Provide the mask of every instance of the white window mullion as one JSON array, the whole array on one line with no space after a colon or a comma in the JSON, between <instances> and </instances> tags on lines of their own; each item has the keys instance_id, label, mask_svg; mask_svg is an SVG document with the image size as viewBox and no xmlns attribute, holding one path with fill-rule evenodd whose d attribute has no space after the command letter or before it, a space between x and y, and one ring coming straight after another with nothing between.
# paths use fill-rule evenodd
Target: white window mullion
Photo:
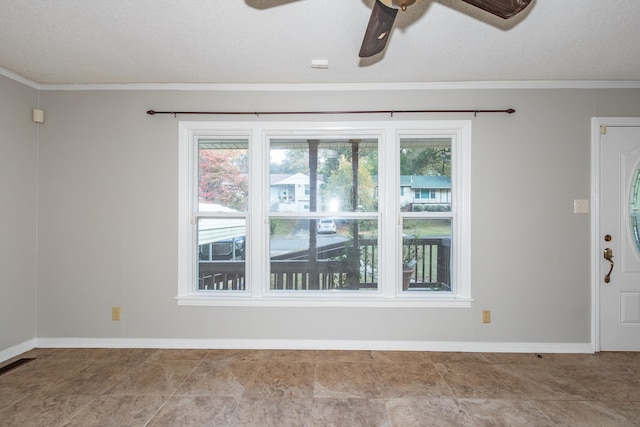
<instances>
[{"instance_id":1,"label":"white window mullion","mask_svg":"<svg viewBox=\"0 0 640 427\"><path fill-rule=\"evenodd\" d=\"M247 259L247 281L250 291L250 295L255 298L262 298L266 292L266 284L269 280L268 273L268 257L264 255L269 253L268 242L268 236L264 235L268 232L267 202L265 198L265 192L268 192L268 182L266 178L269 170L265 165L268 159L264 134L259 127L253 126L249 141L250 149L250 167L248 229L248 234L251 239L249 243L249 253Z\"/></svg>"},{"instance_id":2,"label":"white window mullion","mask_svg":"<svg viewBox=\"0 0 640 427\"><path fill-rule=\"evenodd\" d=\"M380 252L379 250L381 272L380 281L383 294L385 298L392 298L397 295L398 283L397 272L399 267L397 234L401 228L399 224L400 218L398 214L400 201L399 192L400 184L397 171L399 167L399 140L395 126L387 126L380 142L379 169L379 183L382 191L380 199L382 231L380 235Z\"/></svg>"}]
</instances>

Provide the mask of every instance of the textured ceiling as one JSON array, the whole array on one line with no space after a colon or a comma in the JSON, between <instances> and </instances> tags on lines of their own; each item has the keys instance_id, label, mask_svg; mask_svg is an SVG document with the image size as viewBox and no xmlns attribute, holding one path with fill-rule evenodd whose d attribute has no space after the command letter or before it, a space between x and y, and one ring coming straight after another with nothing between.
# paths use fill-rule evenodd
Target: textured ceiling
<instances>
[{"instance_id":1,"label":"textured ceiling","mask_svg":"<svg viewBox=\"0 0 640 427\"><path fill-rule=\"evenodd\" d=\"M0 67L39 84L118 83L212 83L216 84L438 82L519 81L588 81L593 80L640 81L640 0L536 0L522 13L511 20L504 21L457 0L422 0L405 12L400 12L385 53L362 60L358 54L373 0L118 0L98 1L76 0L1 0L0 5ZM312 59L329 60L329 69L311 69Z\"/></svg>"}]
</instances>

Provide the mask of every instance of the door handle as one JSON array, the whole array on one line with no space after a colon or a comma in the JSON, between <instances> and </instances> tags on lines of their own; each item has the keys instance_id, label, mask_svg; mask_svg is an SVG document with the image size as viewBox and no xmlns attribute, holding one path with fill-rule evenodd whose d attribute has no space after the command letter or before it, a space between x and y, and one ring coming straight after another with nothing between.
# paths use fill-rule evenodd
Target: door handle
<instances>
[{"instance_id":1,"label":"door handle","mask_svg":"<svg viewBox=\"0 0 640 427\"><path fill-rule=\"evenodd\" d=\"M614 266L613 256L613 252L611 248L606 248L605 247L603 256L605 260L609 261L610 265L610 269L608 273L605 275L604 280L605 283L610 283L610 276L613 270Z\"/></svg>"}]
</instances>

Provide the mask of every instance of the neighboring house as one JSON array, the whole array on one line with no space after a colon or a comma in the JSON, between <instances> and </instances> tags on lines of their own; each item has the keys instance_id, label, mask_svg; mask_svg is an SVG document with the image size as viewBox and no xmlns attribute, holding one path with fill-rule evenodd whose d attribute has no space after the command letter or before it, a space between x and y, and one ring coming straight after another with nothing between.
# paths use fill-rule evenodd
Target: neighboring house
<instances>
[{"instance_id":1,"label":"neighboring house","mask_svg":"<svg viewBox=\"0 0 640 427\"><path fill-rule=\"evenodd\" d=\"M270 174L270 203L272 211L281 212L298 212L309 211L310 195L310 189L309 176L299 173L294 174ZM317 181L318 195L320 195L320 188L324 183L322 175L318 175ZM318 201L320 205L320 197L319 196Z\"/></svg>"},{"instance_id":2,"label":"neighboring house","mask_svg":"<svg viewBox=\"0 0 640 427\"><path fill-rule=\"evenodd\" d=\"M402 175L401 180L401 204L412 209L417 205L425 206L429 205L430 209L449 210L451 202L451 181L449 176L424 176L416 175L406 176ZM273 212L300 212L309 211L310 191L309 176L301 173L294 174L270 174L270 203ZM320 188L324 185L323 176L318 175L318 203L321 204L321 197ZM378 177L373 177L376 182Z\"/></svg>"},{"instance_id":3,"label":"neighboring house","mask_svg":"<svg viewBox=\"0 0 640 427\"><path fill-rule=\"evenodd\" d=\"M450 210L451 200L451 179L447 176L402 175L400 182L400 190L401 206L408 210Z\"/></svg>"},{"instance_id":4,"label":"neighboring house","mask_svg":"<svg viewBox=\"0 0 640 427\"><path fill-rule=\"evenodd\" d=\"M237 218L203 218L199 220L198 229L198 237L199 261L228 260L244 259L245 255L246 223L245 219ZM199 211L204 212L238 212L235 210L218 204L205 202L199 202Z\"/></svg>"}]
</instances>

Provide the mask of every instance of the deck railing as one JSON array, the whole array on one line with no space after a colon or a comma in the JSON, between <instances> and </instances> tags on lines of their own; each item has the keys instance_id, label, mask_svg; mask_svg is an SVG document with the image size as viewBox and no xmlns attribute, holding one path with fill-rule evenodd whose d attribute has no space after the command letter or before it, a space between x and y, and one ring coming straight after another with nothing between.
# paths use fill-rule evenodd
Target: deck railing
<instances>
[{"instance_id":1,"label":"deck railing","mask_svg":"<svg viewBox=\"0 0 640 427\"><path fill-rule=\"evenodd\" d=\"M343 242L318 247L316 260L309 260L309 252L305 250L271 257L271 290L337 290L344 289L359 290L376 289L378 280L378 248L376 239L359 239L358 244L359 262L348 260L354 256L353 248ZM450 260L450 238L412 238L405 239L403 251L404 258L409 258L416 261L408 285L405 289L450 291L451 287ZM245 261L201 261L199 265L199 290L221 290L240 291L245 289Z\"/></svg>"}]
</instances>

